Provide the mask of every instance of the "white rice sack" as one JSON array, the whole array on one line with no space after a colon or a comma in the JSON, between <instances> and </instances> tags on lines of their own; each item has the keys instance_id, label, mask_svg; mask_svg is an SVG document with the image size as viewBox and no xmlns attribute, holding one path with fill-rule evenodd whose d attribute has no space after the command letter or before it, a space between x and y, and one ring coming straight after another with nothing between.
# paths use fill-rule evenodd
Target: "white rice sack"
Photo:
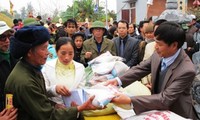
<instances>
[{"instance_id":1,"label":"white rice sack","mask_svg":"<svg viewBox=\"0 0 200 120\"><path fill-rule=\"evenodd\" d=\"M98 76L100 75L96 75L88 82L93 86L100 83L105 82L110 79L113 79L115 77L111 74L105 74L107 75L102 75Z\"/></svg>"},{"instance_id":2,"label":"white rice sack","mask_svg":"<svg viewBox=\"0 0 200 120\"><path fill-rule=\"evenodd\" d=\"M118 56L114 56L108 51L95 58L89 62L87 63L90 65L102 63L107 62L122 61L123 61L123 58Z\"/></svg>"},{"instance_id":3,"label":"white rice sack","mask_svg":"<svg viewBox=\"0 0 200 120\"><path fill-rule=\"evenodd\" d=\"M184 118L181 116L171 111L166 111L168 110L164 111L153 110L151 111L145 112L138 115L136 115L126 120L190 120L185 118Z\"/></svg>"},{"instance_id":4,"label":"white rice sack","mask_svg":"<svg viewBox=\"0 0 200 120\"><path fill-rule=\"evenodd\" d=\"M136 115L133 109L128 109L130 110L124 109L122 108L114 105L113 107L114 109L117 113L122 119L123 120L128 120L130 118ZM132 119L130 119L130 120L131 120Z\"/></svg>"},{"instance_id":5,"label":"white rice sack","mask_svg":"<svg viewBox=\"0 0 200 120\"><path fill-rule=\"evenodd\" d=\"M121 88L121 90L119 90L126 94L130 96L134 96L147 95L151 95L151 91L144 85L140 82L138 81L136 81L126 87L125 88Z\"/></svg>"},{"instance_id":6,"label":"white rice sack","mask_svg":"<svg viewBox=\"0 0 200 120\"><path fill-rule=\"evenodd\" d=\"M88 95L93 96L91 95L95 95L95 97L93 101L92 102L93 105L99 108L103 108L112 100L115 95L116 92L119 92L117 88L118 87L112 86L105 86L101 84L98 84L94 86L89 89L85 89L85 91Z\"/></svg>"},{"instance_id":7,"label":"white rice sack","mask_svg":"<svg viewBox=\"0 0 200 120\"><path fill-rule=\"evenodd\" d=\"M109 74L112 70L114 68L115 62L102 62L104 63L95 64L94 63L91 67L94 73L100 75Z\"/></svg>"},{"instance_id":8,"label":"white rice sack","mask_svg":"<svg viewBox=\"0 0 200 120\"><path fill-rule=\"evenodd\" d=\"M111 73L114 77L116 77L124 74L129 68L126 64L121 61L116 61L113 69Z\"/></svg>"}]
</instances>

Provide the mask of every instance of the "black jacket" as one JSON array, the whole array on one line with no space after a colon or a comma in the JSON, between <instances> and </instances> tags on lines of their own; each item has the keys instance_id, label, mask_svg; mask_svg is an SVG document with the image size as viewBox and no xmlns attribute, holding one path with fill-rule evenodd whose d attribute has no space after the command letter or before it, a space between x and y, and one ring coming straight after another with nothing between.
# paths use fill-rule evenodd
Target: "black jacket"
<instances>
[{"instance_id":1,"label":"black jacket","mask_svg":"<svg viewBox=\"0 0 200 120\"><path fill-rule=\"evenodd\" d=\"M4 91L5 83L7 79L7 78L14 67L18 60L17 60L12 57L10 57L10 63L1 56L0 57L0 111L2 111L5 107L5 98Z\"/></svg>"}]
</instances>

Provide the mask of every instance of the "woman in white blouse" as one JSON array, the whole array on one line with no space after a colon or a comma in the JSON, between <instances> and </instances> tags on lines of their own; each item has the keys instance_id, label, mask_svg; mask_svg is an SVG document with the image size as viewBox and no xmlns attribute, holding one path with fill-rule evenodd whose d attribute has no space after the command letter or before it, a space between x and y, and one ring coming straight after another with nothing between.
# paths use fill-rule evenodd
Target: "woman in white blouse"
<instances>
[{"instance_id":1,"label":"woman in white blouse","mask_svg":"<svg viewBox=\"0 0 200 120\"><path fill-rule=\"evenodd\" d=\"M84 71L84 66L80 63L77 62L73 60L74 54L74 50L75 46L71 38L67 37L62 37L57 40L56 45L55 47L58 58L54 59L50 61L47 61L42 70L45 81L47 92L50 100L58 104L63 104L63 101L61 96L68 96L70 95L70 91L74 89L84 85L83 79Z\"/></svg>"}]
</instances>

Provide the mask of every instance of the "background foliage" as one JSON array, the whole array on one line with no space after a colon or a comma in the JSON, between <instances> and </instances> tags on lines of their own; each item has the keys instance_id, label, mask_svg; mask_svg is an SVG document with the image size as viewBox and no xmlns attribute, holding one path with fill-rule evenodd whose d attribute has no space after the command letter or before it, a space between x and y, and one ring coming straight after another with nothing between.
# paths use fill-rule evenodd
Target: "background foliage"
<instances>
[{"instance_id":1,"label":"background foliage","mask_svg":"<svg viewBox=\"0 0 200 120\"><path fill-rule=\"evenodd\" d=\"M95 5L94 0L74 0L74 4L73 2L72 6L66 6L66 10L64 11L58 11L58 9L53 10L52 14L50 15L46 13L45 14L37 13L34 8L34 7L31 3L31 2L26 5L28 6L25 6L20 9L20 13L19 13L16 11L14 11L14 16L11 15L8 10L1 10L0 13L4 15L0 15L0 20L3 20L9 22L7 23L12 25L12 20L21 18L22 20L26 20L28 16L29 12L32 12L34 16L35 17L39 15L41 15L44 22L46 22L47 18L52 18L50 19L54 22L58 22L59 18L62 18L63 22L70 18L73 18L77 20L75 21L81 22L85 22L87 17L88 19L88 21L91 22L97 20L99 20L105 22L106 20L106 13L105 8L100 6L98 7L98 11L95 11ZM108 20L109 22L110 18L113 18L113 20L116 20L116 13L113 11L111 11L107 10L107 14Z\"/></svg>"}]
</instances>

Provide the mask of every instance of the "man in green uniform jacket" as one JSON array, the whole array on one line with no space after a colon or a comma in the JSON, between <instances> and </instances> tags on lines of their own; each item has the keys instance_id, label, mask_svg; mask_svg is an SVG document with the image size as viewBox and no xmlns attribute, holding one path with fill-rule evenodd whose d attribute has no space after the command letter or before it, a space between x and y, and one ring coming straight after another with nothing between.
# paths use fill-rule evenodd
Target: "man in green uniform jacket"
<instances>
[{"instance_id":1,"label":"man in green uniform jacket","mask_svg":"<svg viewBox=\"0 0 200 120\"><path fill-rule=\"evenodd\" d=\"M84 41L83 46L83 48L81 52L81 62L86 65L87 63L88 62L102 54L108 51L114 56L116 55L116 49L113 41L109 39L105 38L104 39L104 34L106 34L107 30L104 26L104 23L100 21L97 21L93 22L91 27L90 30L90 31L93 35L93 37Z\"/></svg>"}]
</instances>

